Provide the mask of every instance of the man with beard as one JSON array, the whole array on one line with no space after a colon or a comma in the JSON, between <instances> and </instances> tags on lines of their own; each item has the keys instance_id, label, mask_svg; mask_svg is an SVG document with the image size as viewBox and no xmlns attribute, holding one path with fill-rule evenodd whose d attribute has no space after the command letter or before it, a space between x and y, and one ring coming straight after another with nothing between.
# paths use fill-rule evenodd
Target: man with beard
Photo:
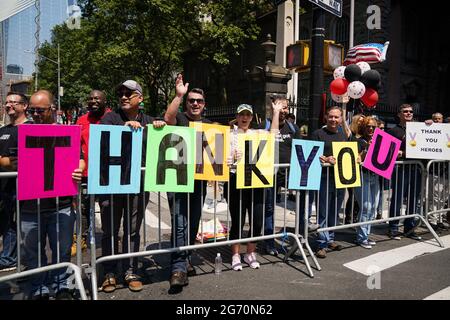
<instances>
[{"instance_id":1,"label":"man with beard","mask_svg":"<svg viewBox=\"0 0 450 320\"><path fill-rule=\"evenodd\" d=\"M89 94L87 109L88 113L79 118L76 124L81 126L81 148L86 165L86 167L83 173L82 183L85 188L82 192L82 205L83 223L82 230L84 230L81 247L83 250L87 248L87 243L86 241L87 233L90 223L89 217L90 207L90 197L87 193L88 161L89 131L91 124L99 124L104 115L110 111L110 109L106 107L106 97L103 91L98 90L94 90ZM76 235L74 235L71 251L72 256L76 256Z\"/></svg>"}]
</instances>

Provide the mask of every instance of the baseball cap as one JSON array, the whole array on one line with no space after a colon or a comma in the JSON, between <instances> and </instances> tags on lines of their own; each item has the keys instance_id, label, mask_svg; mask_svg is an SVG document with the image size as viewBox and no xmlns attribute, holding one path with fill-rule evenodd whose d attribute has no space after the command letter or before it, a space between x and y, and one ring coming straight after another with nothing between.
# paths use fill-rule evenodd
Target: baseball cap
<instances>
[{"instance_id":1,"label":"baseball cap","mask_svg":"<svg viewBox=\"0 0 450 320\"><path fill-rule=\"evenodd\" d=\"M140 94L143 95L143 91L142 88L136 81L132 80L127 80L121 84L117 87L117 92L121 87L125 87L131 90L136 91Z\"/></svg>"},{"instance_id":2,"label":"baseball cap","mask_svg":"<svg viewBox=\"0 0 450 320\"><path fill-rule=\"evenodd\" d=\"M245 104L240 104L237 109L237 112L236 113L238 114L244 111L247 111L251 113L252 115L253 113L253 109L251 105Z\"/></svg>"}]
</instances>

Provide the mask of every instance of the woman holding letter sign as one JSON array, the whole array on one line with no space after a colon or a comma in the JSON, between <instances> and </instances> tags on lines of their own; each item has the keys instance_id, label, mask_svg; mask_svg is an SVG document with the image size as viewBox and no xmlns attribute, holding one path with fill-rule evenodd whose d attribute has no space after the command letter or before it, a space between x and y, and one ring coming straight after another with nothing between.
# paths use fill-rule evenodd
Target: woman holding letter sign
<instances>
[{"instance_id":1,"label":"woman holding letter sign","mask_svg":"<svg viewBox=\"0 0 450 320\"><path fill-rule=\"evenodd\" d=\"M356 200L359 205L359 222L371 221L375 217L380 195L380 189L379 176L373 172L365 168L362 168L362 186L354 189ZM372 117L366 117L359 126L359 131L362 136L357 139L358 145L358 151L362 162L364 160L372 140L374 132L378 125L376 119ZM369 240L371 225L363 225L357 228L357 242L362 248L371 249L376 243L373 241Z\"/></svg>"}]
</instances>

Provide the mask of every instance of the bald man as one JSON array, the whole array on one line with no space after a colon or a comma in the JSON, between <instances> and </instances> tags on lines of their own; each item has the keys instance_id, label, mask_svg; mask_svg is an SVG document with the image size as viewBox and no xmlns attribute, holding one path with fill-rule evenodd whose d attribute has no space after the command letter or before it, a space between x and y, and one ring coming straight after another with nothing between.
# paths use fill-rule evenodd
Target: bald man
<instances>
[{"instance_id":1,"label":"bald man","mask_svg":"<svg viewBox=\"0 0 450 320\"><path fill-rule=\"evenodd\" d=\"M37 200L26 200L20 202L20 209L22 232L24 247L25 264L28 270L47 265L46 243L44 239L48 239L52 255L51 264L70 262L70 250L72 242L72 234L74 229L75 213L72 204L75 200L71 197L59 197L57 204L56 198L40 199L39 216L38 211ZM31 289L30 298L34 300L49 300L49 289L47 285L51 284L57 300L73 300L69 282L70 275L65 268L53 270L50 274L42 273L30 277ZM48 90L39 90L31 96L28 110L36 124L55 124L56 117L53 96ZM73 171L72 178L77 182L81 182L84 161L80 160L79 167ZM41 256L39 257L38 239L41 239ZM40 234L38 233L39 227L38 217L40 217Z\"/></svg>"}]
</instances>

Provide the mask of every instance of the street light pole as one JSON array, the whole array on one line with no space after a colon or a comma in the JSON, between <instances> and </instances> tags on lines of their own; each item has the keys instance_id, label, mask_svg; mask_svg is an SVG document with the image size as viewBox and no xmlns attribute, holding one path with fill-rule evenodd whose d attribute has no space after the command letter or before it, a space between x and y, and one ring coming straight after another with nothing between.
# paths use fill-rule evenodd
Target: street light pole
<instances>
[{"instance_id":1,"label":"street light pole","mask_svg":"<svg viewBox=\"0 0 450 320\"><path fill-rule=\"evenodd\" d=\"M61 98L61 86L60 79L61 81L60 70L60 46L58 42L58 58L57 62L58 70L58 87L57 91L58 97L58 112L62 111L61 110L61 106L60 102Z\"/></svg>"}]
</instances>

